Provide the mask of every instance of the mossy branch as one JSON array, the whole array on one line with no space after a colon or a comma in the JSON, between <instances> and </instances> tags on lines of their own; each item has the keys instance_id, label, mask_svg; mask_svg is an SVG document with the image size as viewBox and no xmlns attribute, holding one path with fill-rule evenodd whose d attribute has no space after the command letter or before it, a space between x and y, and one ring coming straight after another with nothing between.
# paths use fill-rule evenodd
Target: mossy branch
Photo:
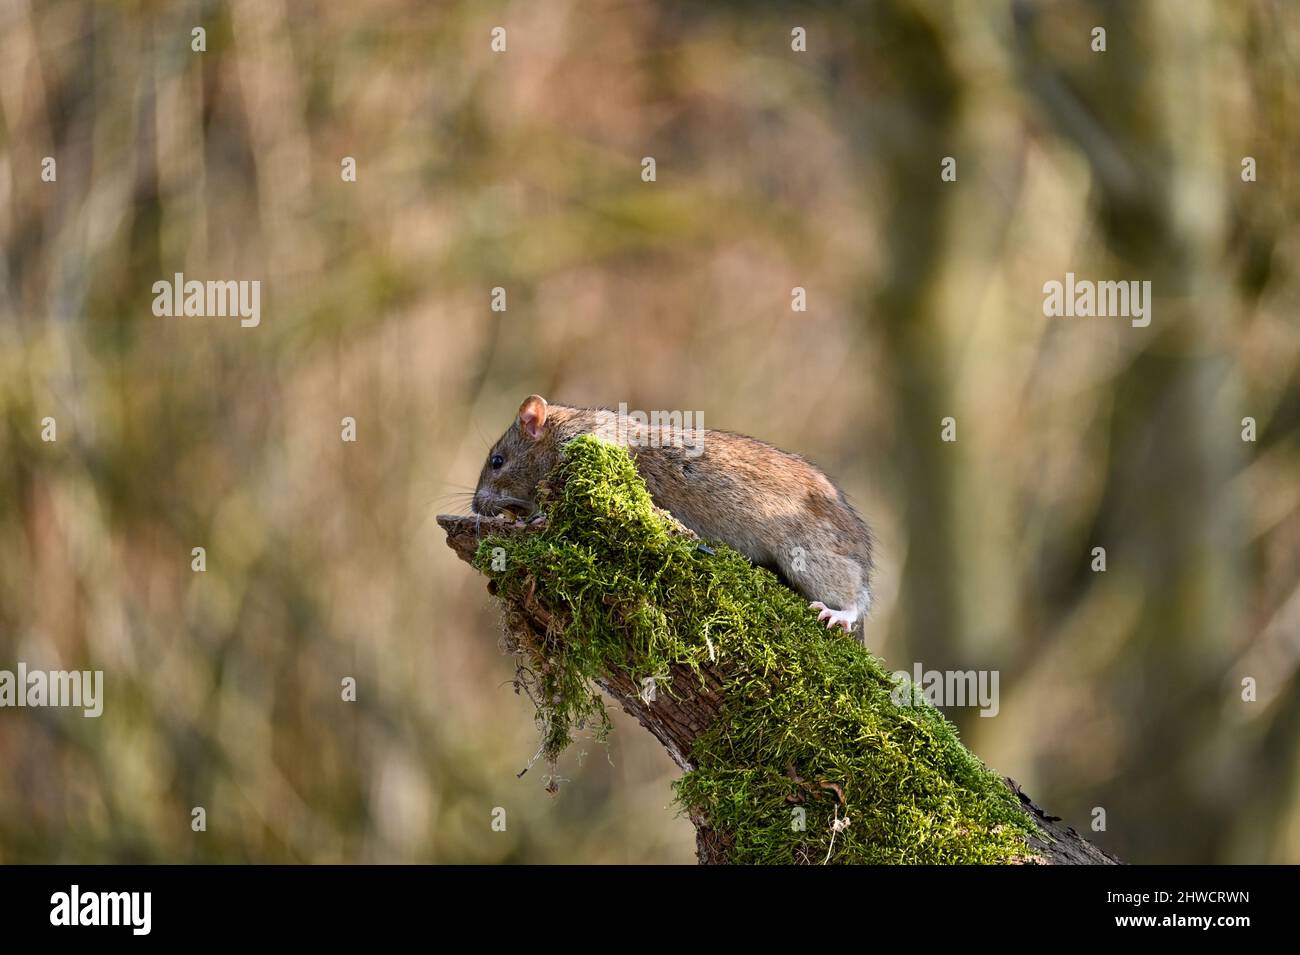
<instances>
[{"instance_id":1,"label":"mossy branch","mask_svg":"<svg viewBox=\"0 0 1300 955\"><path fill-rule=\"evenodd\" d=\"M677 802L695 823L700 862L825 863L1112 863L1116 861L1034 805L1013 782L991 772L961 744L952 725L928 703L909 704L880 662L852 640L822 630L800 596L726 546L703 543L654 506L625 449L586 436L573 441L542 495L546 519L525 525L504 518L438 517L455 552L490 577L489 590L502 601L508 648L520 659L518 684L535 702L543 738L540 753L553 762L581 728L609 729L599 687L651 732L685 773L675 784Z\"/></svg>"}]
</instances>

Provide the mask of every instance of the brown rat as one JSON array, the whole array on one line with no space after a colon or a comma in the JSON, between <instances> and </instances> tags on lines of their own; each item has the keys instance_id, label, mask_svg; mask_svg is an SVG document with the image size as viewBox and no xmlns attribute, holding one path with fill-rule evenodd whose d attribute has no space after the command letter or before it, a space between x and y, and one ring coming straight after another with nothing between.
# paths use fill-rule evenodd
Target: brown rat
<instances>
[{"instance_id":1,"label":"brown rat","mask_svg":"<svg viewBox=\"0 0 1300 955\"><path fill-rule=\"evenodd\" d=\"M873 541L868 527L829 478L804 459L747 436L723 431L654 425L605 410L552 405L533 394L522 403L516 420L490 450L473 499L473 511L490 516L508 511L525 518L537 511L537 486L558 462L565 443L581 434L596 434L627 447L656 504L704 539L720 541L745 554L753 563L778 571L793 588L811 600L822 621L850 632L869 608Z\"/></svg>"}]
</instances>

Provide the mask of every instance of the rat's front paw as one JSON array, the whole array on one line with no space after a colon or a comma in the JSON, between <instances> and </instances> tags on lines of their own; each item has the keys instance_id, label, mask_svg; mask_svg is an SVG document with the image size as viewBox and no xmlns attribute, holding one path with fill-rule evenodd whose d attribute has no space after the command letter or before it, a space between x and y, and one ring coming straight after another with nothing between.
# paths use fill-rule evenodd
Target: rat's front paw
<instances>
[{"instance_id":1,"label":"rat's front paw","mask_svg":"<svg viewBox=\"0 0 1300 955\"><path fill-rule=\"evenodd\" d=\"M846 633L851 633L858 619L858 613L855 607L850 607L845 610L837 610L828 607L820 601L814 601L808 606L819 611L818 622L825 621L827 629L837 626L841 627Z\"/></svg>"}]
</instances>

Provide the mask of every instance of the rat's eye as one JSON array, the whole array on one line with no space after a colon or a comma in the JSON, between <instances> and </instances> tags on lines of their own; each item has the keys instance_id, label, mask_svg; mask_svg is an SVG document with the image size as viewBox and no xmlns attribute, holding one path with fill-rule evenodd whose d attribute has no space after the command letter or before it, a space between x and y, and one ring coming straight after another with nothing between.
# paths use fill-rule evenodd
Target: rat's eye
<instances>
[{"instance_id":1,"label":"rat's eye","mask_svg":"<svg viewBox=\"0 0 1300 955\"><path fill-rule=\"evenodd\" d=\"M498 470L504 465L504 459L502 455L498 454L493 454L490 459L490 464L493 469Z\"/></svg>"}]
</instances>

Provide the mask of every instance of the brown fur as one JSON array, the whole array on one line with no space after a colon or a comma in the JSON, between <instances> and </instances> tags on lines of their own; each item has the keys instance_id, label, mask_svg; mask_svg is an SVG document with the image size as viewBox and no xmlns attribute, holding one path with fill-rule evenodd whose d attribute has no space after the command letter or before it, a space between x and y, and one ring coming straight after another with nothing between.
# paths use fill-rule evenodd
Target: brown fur
<instances>
[{"instance_id":1,"label":"brown fur","mask_svg":"<svg viewBox=\"0 0 1300 955\"><path fill-rule=\"evenodd\" d=\"M702 453L692 457L691 440L681 441L681 431L662 431L658 446L650 446L644 430L628 424L631 433L622 436L654 501L702 538L727 543L757 564L778 571L796 591L855 620L869 609L873 541L868 527L829 478L805 459L744 435L714 430L702 431ZM530 396L521 406L518 418L492 448L479 479L472 507L476 513L493 514L509 511L525 517L536 510L538 484L558 462L565 443L578 435L597 432L605 411L548 404L538 396ZM496 454L504 459L501 468L491 466ZM830 621L852 629L842 618Z\"/></svg>"}]
</instances>

